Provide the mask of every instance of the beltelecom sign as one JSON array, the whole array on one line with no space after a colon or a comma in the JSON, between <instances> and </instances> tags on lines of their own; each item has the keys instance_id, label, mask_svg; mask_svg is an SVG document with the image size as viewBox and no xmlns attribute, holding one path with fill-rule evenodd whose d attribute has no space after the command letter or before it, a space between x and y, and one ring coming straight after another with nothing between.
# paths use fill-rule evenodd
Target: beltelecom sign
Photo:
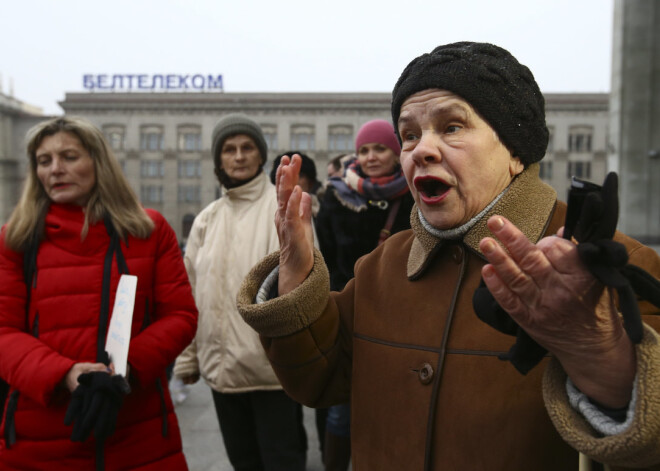
<instances>
[{"instance_id":1,"label":"beltelecom sign","mask_svg":"<svg viewBox=\"0 0 660 471\"><path fill-rule=\"evenodd\" d=\"M187 90L204 91L223 91L223 84L222 75L186 74L187 75L171 74L90 74L85 74L83 77L83 88L93 91L97 90L100 91L138 90L136 91L171 90L183 91Z\"/></svg>"}]
</instances>

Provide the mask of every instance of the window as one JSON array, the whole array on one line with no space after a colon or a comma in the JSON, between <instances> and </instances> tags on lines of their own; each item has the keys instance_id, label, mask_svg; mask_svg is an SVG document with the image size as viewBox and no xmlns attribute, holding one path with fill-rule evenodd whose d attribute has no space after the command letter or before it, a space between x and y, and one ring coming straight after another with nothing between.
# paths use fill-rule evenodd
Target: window
<instances>
[{"instance_id":1,"label":"window","mask_svg":"<svg viewBox=\"0 0 660 471\"><path fill-rule=\"evenodd\" d=\"M591 162L583 161L574 161L568 163L567 172L567 176L569 179L573 176L583 179L591 179Z\"/></svg>"},{"instance_id":2,"label":"window","mask_svg":"<svg viewBox=\"0 0 660 471\"><path fill-rule=\"evenodd\" d=\"M539 175L541 179L546 180L550 180L552 179L553 167L553 162L551 161L543 161L543 159L540 163L540 170Z\"/></svg>"},{"instance_id":3,"label":"window","mask_svg":"<svg viewBox=\"0 0 660 471\"><path fill-rule=\"evenodd\" d=\"M299 125L297 126L293 126L291 130L291 143L289 147L303 151L315 150L315 136L313 126Z\"/></svg>"},{"instance_id":4,"label":"window","mask_svg":"<svg viewBox=\"0 0 660 471\"><path fill-rule=\"evenodd\" d=\"M196 185L194 186L178 186L178 203L197 203L201 201L200 185Z\"/></svg>"},{"instance_id":5,"label":"window","mask_svg":"<svg viewBox=\"0 0 660 471\"><path fill-rule=\"evenodd\" d=\"M201 177L201 166L199 161L186 160L184 161L178 161L178 174L179 178L197 178Z\"/></svg>"},{"instance_id":6,"label":"window","mask_svg":"<svg viewBox=\"0 0 660 471\"><path fill-rule=\"evenodd\" d=\"M162 203L163 199L163 190L162 186L158 185L142 185L141 188L141 203Z\"/></svg>"},{"instance_id":7,"label":"window","mask_svg":"<svg viewBox=\"0 0 660 471\"><path fill-rule=\"evenodd\" d=\"M103 131L106 138L111 149L115 151L122 151L124 148L125 131L123 126L119 125L109 125L103 127Z\"/></svg>"},{"instance_id":8,"label":"window","mask_svg":"<svg viewBox=\"0 0 660 471\"><path fill-rule=\"evenodd\" d=\"M277 129L275 125L261 125L262 132L264 136L267 146L268 150L274 150L278 149L277 140Z\"/></svg>"},{"instance_id":9,"label":"window","mask_svg":"<svg viewBox=\"0 0 660 471\"><path fill-rule=\"evenodd\" d=\"M328 141L328 149L331 151L349 151L353 149L353 130L352 126L346 125L329 126Z\"/></svg>"},{"instance_id":10,"label":"window","mask_svg":"<svg viewBox=\"0 0 660 471\"><path fill-rule=\"evenodd\" d=\"M162 161L150 160L145 160L141 162L141 177L146 178L162 178L164 175L164 166Z\"/></svg>"},{"instance_id":11,"label":"window","mask_svg":"<svg viewBox=\"0 0 660 471\"><path fill-rule=\"evenodd\" d=\"M593 128L589 126L574 126L569 129L569 137L568 148L569 152L591 152L592 146L592 138Z\"/></svg>"},{"instance_id":12,"label":"window","mask_svg":"<svg viewBox=\"0 0 660 471\"><path fill-rule=\"evenodd\" d=\"M140 142L140 149L150 151L158 151L163 149L164 138L162 128L159 126L146 126L141 129Z\"/></svg>"},{"instance_id":13,"label":"window","mask_svg":"<svg viewBox=\"0 0 660 471\"><path fill-rule=\"evenodd\" d=\"M199 126L188 125L190 126L180 126L178 129L178 150L186 152L195 152L201 150L201 130Z\"/></svg>"}]
</instances>

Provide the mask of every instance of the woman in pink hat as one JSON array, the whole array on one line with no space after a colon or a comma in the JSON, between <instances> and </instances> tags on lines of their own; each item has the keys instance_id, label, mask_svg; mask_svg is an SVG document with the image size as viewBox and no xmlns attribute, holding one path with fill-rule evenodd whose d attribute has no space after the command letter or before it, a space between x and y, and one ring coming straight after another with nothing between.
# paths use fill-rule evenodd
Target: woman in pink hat
<instances>
[{"instance_id":1,"label":"woman in pink hat","mask_svg":"<svg viewBox=\"0 0 660 471\"><path fill-rule=\"evenodd\" d=\"M410 228L410 212L414 203L399 163L400 145L390 122L383 120L373 120L366 123L359 129L355 143L356 157L344 162L343 175L339 177L331 177L316 220L316 227L320 248L329 270L331 289L340 292L346 283L354 276L353 267L358 258L372 251L392 234ZM324 459L326 471L346 471L350 458L350 405L346 396L347 403L333 406L329 409L327 418Z\"/></svg>"}]
</instances>

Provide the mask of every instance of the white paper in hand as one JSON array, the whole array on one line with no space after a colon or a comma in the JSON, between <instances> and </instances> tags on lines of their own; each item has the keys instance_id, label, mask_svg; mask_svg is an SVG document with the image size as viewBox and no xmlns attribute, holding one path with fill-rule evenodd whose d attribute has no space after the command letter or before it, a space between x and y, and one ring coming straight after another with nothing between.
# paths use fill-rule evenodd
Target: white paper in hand
<instances>
[{"instance_id":1,"label":"white paper in hand","mask_svg":"<svg viewBox=\"0 0 660 471\"><path fill-rule=\"evenodd\" d=\"M106 350L110 356L110 360L114 363L115 373L126 376L127 362L128 353L131 334L131 329L137 283L137 277L132 275L121 275L118 286L106 341Z\"/></svg>"}]
</instances>

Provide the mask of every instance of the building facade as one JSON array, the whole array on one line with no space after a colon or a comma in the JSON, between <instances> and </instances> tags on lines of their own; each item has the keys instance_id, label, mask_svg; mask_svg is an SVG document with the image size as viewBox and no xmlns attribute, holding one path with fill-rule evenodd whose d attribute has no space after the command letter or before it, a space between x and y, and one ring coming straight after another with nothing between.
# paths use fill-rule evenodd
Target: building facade
<instances>
[{"instance_id":1,"label":"building facade","mask_svg":"<svg viewBox=\"0 0 660 471\"><path fill-rule=\"evenodd\" d=\"M267 172L276 155L288 150L300 150L315 160L321 178L325 176L325 168L328 160L338 154L352 152L355 133L361 124L373 118L387 119L389 115L389 94L293 93L67 93L61 104L66 114L82 116L96 124L106 135L131 184L145 206L160 210L175 229L180 239L185 238L193 216L221 194L213 169L213 160L210 152L212 131L218 119L229 113L242 112L254 119L262 128L269 148Z\"/></svg>"},{"instance_id":2,"label":"building facade","mask_svg":"<svg viewBox=\"0 0 660 471\"><path fill-rule=\"evenodd\" d=\"M159 210L175 230L180 240L185 240L196 213L222 194L214 173L210 149L213 126L222 116L234 112L242 112L254 119L262 128L269 147L267 172L275 156L289 150L296 150L306 153L316 162L320 180L325 179L327 162L336 155L354 152L354 138L360 126L371 119L390 119L390 93L68 93L60 104L67 115L78 115L86 118L102 129L133 188L144 205ZM556 189L561 199L565 199L571 175L601 183L607 170L608 114L609 94L545 94L550 141L547 153L541 164L541 177ZM7 158L7 170L3 177L8 184L3 195L4 206L2 215L5 222L17 198L25 168L24 149L18 147L28 126L43 118L33 116L20 120L12 129L11 154L21 159Z\"/></svg>"},{"instance_id":3,"label":"building facade","mask_svg":"<svg viewBox=\"0 0 660 471\"><path fill-rule=\"evenodd\" d=\"M0 91L0 220L2 225L6 222L18 199L27 161L24 157L25 153L24 146L26 133L33 125L46 118L43 114L41 109L30 105Z\"/></svg>"},{"instance_id":4,"label":"building facade","mask_svg":"<svg viewBox=\"0 0 660 471\"><path fill-rule=\"evenodd\" d=\"M541 178L556 189L560 199L566 201L572 176L601 184L607 173L608 119L608 93L583 94L546 94L546 120L550 135L546 156L541 162Z\"/></svg>"}]
</instances>

